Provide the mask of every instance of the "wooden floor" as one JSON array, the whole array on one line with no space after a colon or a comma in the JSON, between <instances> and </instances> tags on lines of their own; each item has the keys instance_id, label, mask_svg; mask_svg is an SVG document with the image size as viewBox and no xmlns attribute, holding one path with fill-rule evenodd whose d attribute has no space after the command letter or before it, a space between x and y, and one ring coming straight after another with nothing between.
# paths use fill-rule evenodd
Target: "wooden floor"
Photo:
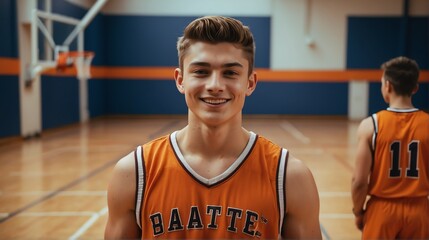
<instances>
[{"instance_id":1,"label":"wooden floor","mask_svg":"<svg viewBox=\"0 0 429 240\"><path fill-rule=\"evenodd\" d=\"M106 187L116 161L139 145L159 136L167 134L186 125L186 118L182 116L164 117L103 118L92 120L88 123L43 132L42 137L21 141L17 140L0 142L0 239L102 239L105 223L107 218ZM355 228L351 207L350 185L356 142L356 131L358 123L342 118L271 116L245 116L244 125L247 129L271 139L276 143L290 150L291 154L303 160L312 171L319 191L321 206L320 217L321 227L324 239L360 239L360 232Z\"/></svg>"}]
</instances>

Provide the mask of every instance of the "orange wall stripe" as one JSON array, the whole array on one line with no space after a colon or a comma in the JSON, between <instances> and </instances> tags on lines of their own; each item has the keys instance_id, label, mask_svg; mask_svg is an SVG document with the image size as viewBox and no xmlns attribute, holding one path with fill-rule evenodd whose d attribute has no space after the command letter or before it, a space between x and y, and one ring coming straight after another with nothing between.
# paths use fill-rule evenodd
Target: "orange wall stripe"
<instances>
[{"instance_id":1,"label":"orange wall stripe","mask_svg":"<svg viewBox=\"0 0 429 240\"><path fill-rule=\"evenodd\" d=\"M288 81L311 82L347 82L351 80L379 80L382 74L381 70L303 70L299 71L291 70L280 70L260 69L256 69L257 74L259 81L276 81L283 82Z\"/></svg>"},{"instance_id":2,"label":"orange wall stripe","mask_svg":"<svg viewBox=\"0 0 429 240\"><path fill-rule=\"evenodd\" d=\"M14 58L10 58L0 57L0 75L19 75L20 69L20 63L18 59Z\"/></svg>"},{"instance_id":3,"label":"orange wall stripe","mask_svg":"<svg viewBox=\"0 0 429 240\"><path fill-rule=\"evenodd\" d=\"M346 70L274 70L263 68L256 68L257 75L260 82L348 82L352 80L358 80L376 82L380 81L382 74L381 70L360 69ZM143 80L147 79L154 80L174 80L174 67L117 67L91 66L91 79L98 80L108 79L131 80ZM13 58L8 58L0 57L0 75L19 75L20 69L19 59ZM54 69L47 70L42 74L50 76L76 76L76 71L74 67L68 68L61 72ZM420 82L429 82L429 70L422 70L420 74Z\"/></svg>"},{"instance_id":4,"label":"orange wall stripe","mask_svg":"<svg viewBox=\"0 0 429 240\"><path fill-rule=\"evenodd\" d=\"M99 67L101 68L94 67L91 72L94 76L103 76L107 79L159 79L163 80L174 79L174 67Z\"/></svg>"}]
</instances>

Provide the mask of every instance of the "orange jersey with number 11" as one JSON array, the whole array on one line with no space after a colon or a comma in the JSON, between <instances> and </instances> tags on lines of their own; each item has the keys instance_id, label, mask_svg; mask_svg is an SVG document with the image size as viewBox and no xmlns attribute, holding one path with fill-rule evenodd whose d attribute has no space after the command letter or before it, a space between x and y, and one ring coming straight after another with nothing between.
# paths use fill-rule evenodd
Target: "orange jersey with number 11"
<instances>
[{"instance_id":1,"label":"orange jersey with number 11","mask_svg":"<svg viewBox=\"0 0 429 240\"><path fill-rule=\"evenodd\" d=\"M417 109L402 110L398 109L389 108L372 115L375 130L374 132L372 146L374 151L373 158L373 163L369 187L369 191L370 195L387 198L424 197L429 195L429 114Z\"/></svg>"}]
</instances>

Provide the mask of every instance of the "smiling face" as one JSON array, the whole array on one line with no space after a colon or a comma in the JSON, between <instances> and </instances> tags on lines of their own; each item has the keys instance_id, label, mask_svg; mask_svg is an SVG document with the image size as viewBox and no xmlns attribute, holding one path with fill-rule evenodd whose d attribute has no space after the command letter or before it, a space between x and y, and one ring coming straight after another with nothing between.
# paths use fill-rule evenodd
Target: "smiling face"
<instances>
[{"instance_id":1,"label":"smiling face","mask_svg":"<svg viewBox=\"0 0 429 240\"><path fill-rule=\"evenodd\" d=\"M197 119L203 122L207 125L216 126L234 119L241 122L241 112L245 101L245 97L250 95L256 87L256 74L248 74L249 62L244 56L243 51L230 43L223 43L213 44L202 42L196 42L189 47L183 62L183 70L176 69L175 74L176 84L180 92L185 95L185 99L188 107L190 120Z\"/></svg>"}]
</instances>

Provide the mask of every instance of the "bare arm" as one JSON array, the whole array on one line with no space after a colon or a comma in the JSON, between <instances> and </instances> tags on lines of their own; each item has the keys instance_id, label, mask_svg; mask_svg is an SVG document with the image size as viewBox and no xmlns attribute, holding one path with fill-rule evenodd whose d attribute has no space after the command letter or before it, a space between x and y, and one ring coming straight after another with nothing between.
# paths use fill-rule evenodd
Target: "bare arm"
<instances>
[{"instance_id":1,"label":"bare arm","mask_svg":"<svg viewBox=\"0 0 429 240\"><path fill-rule=\"evenodd\" d=\"M135 166L133 153L130 153L119 161L116 165L113 171L113 174L108 187L108 193L107 197L108 203L108 220L106 225L104 239L135 239L140 237L140 229L136 223L135 206L136 177L135 174Z\"/></svg>"},{"instance_id":2,"label":"bare arm","mask_svg":"<svg viewBox=\"0 0 429 240\"><path fill-rule=\"evenodd\" d=\"M322 239L319 220L319 197L316 185L312 174L308 168L299 160L289 155L286 178L286 211L285 220L282 231L282 237L288 239Z\"/></svg>"},{"instance_id":3,"label":"bare arm","mask_svg":"<svg viewBox=\"0 0 429 240\"><path fill-rule=\"evenodd\" d=\"M363 221L364 206L366 199L368 191L368 179L371 169L372 159L370 145L371 147L372 136L374 129L372 120L370 117L363 120L360 125L357 132L358 138L358 142L357 149L355 166L352 179L351 190L353 205L353 212L356 218L355 222L358 229L362 230L363 226Z\"/></svg>"}]
</instances>

